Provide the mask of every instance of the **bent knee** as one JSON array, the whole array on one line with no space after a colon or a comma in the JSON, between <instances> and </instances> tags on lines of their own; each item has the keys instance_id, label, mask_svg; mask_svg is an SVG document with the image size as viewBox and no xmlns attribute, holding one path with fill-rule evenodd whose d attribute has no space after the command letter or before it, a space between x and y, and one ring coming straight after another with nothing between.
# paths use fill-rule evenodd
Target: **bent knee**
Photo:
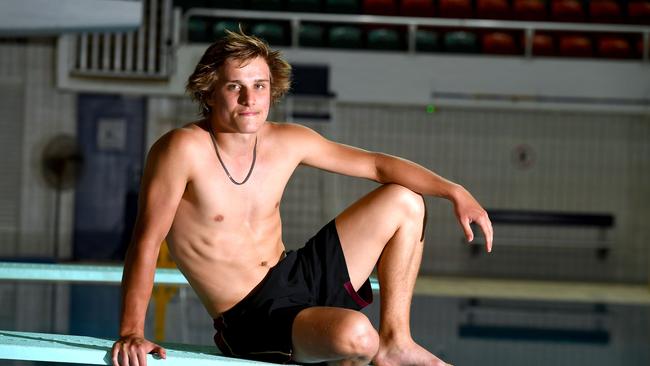
<instances>
[{"instance_id":1,"label":"bent knee","mask_svg":"<svg viewBox=\"0 0 650 366\"><path fill-rule=\"evenodd\" d=\"M338 353L347 357L357 359L370 361L378 351L379 347L379 335L366 316L361 313L357 313L353 316L349 316L337 326L338 340L336 346Z\"/></svg>"},{"instance_id":2,"label":"bent knee","mask_svg":"<svg viewBox=\"0 0 650 366\"><path fill-rule=\"evenodd\" d=\"M403 186L396 184L389 184L385 187L395 196L396 200L407 215L418 218L423 217L426 213L426 208L423 196Z\"/></svg>"}]
</instances>

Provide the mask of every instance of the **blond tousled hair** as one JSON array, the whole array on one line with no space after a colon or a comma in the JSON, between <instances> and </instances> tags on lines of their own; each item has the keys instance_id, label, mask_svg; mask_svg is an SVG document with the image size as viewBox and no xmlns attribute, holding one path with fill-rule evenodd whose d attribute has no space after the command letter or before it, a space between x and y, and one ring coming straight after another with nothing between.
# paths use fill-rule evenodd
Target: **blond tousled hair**
<instances>
[{"instance_id":1,"label":"blond tousled hair","mask_svg":"<svg viewBox=\"0 0 650 366\"><path fill-rule=\"evenodd\" d=\"M211 109L207 102L212 96L218 77L219 68L224 64L227 59L232 59L242 62L246 62L258 57L265 59L270 70L271 99L272 103L277 102L290 89L291 67L288 62L283 59L281 53L276 50L271 50L267 43L258 37L244 34L240 25L239 32L226 31L226 35L209 46L197 65L193 73L189 76L186 86L186 90L192 99L199 104L200 114L206 118L210 116Z\"/></svg>"}]
</instances>

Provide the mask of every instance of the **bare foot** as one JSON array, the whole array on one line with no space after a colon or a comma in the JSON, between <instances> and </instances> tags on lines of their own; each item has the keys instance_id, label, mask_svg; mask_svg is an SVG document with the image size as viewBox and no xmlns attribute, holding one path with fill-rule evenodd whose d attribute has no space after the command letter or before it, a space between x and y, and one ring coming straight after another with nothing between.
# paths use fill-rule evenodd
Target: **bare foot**
<instances>
[{"instance_id":1,"label":"bare foot","mask_svg":"<svg viewBox=\"0 0 650 366\"><path fill-rule=\"evenodd\" d=\"M395 344L381 343L380 346L379 351L373 360L372 364L379 366L447 366L448 364L438 358L416 343L412 340L401 344Z\"/></svg>"}]
</instances>

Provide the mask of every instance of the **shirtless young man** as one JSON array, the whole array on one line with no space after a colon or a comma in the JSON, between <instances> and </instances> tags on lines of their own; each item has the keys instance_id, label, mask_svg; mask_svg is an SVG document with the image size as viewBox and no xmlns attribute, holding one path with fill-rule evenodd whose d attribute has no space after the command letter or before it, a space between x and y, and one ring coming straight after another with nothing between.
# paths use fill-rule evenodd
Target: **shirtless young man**
<instances>
[{"instance_id":1,"label":"shirtless young man","mask_svg":"<svg viewBox=\"0 0 650 366\"><path fill-rule=\"evenodd\" d=\"M290 66L257 38L231 32L208 49L188 82L188 90L201 106L204 119L167 133L151 147L144 172L137 222L124 267L122 317L119 337L112 349L113 365L144 366L147 353L157 353L164 358L166 350L144 338L144 324L160 244L167 235L170 253L212 317L217 330L215 341L224 354L280 362L324 362L343 365L429 365L446 365L412 340L409 325L411 297L423 250L425 207L421 194L449 198L468 241L474 238L469 224L476 221L486 237L487 251L491 250L492 228L487 214L467 190L410 161L380 153L370 152L329 141L305 126L265 121L271 104L288 89ZM279 204L288 181L298 164L371 180L383 184L339 214L300 250L286 253L282 240ZM375 330L367 317L358 310L373 298L367 280L376 265L381 289L380 330Z\"/></svg>"}]
</instances>

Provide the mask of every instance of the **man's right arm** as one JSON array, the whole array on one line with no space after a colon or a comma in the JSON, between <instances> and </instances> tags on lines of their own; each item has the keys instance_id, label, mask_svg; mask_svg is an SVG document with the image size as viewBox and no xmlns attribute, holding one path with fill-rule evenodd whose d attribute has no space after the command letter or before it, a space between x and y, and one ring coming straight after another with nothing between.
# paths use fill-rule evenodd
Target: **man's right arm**
<instances>
[{"instance_id":1,"label":"man's right arm","mask_svg":"<svg viewBox=\"0 0 650 366\"><path fill-rule=\"evenodd\" d=\"M171 226L176 210L184 192L189 176L190 149L188 131L176 130L165 135L154 144L149 152L142 180L138 208L138 213L132 239L127 252L122 279L122 304L120 330L120 337L113 346L112 354L113 364L117 366L146 365L146 354L152 352L158 353L161 357L165 358L165 349L144 339L144 323L153 285L153 279L160 246Z\"/></svg>"}]
</instances>

